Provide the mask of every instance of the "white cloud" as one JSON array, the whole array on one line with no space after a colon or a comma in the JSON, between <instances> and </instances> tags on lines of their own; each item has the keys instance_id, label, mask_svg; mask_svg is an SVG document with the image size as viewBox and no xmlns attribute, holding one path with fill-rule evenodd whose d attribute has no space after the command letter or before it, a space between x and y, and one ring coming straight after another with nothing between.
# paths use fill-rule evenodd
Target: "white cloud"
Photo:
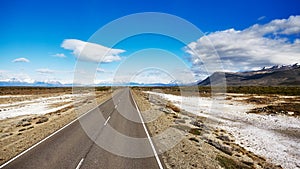
<instances>
[{"instance_id":1,"label":"white cloud","mask_svg":"<svg viewBox=\"0 0 300 169\"><path fill-rule=\"evenodd\" d=\"M261 35L261 36L269 34L280 35L280 34L284 35L299 34L300 32L300 15L296 15L298 16L291 16L287 19L277 19L273 20L267 24L261 25L256 24L243 31L244 32L251 34L251 33L254 34Z\"/></svg>"},{"instance_id":2,"label":"white cloud","mask_svg":"<svg viewBox=\"0 0 300 169\"><path fill-rule=\"evenodd\" d=\"M66 55L62 53L58 53L51 56L62 58L66 58Z\"/></svg>"},{"instance_id":3,"label":"white cloud","mask_svg":"<svg viewBox=\"0 0 300 169\"><path fill-rule=\"evenodd\" d=\"M69 84L73 83L73 75L70 76L70 74L74 72L73 70L53 70L45 68L41 68L43 69L36 69L35 71L39 73L37 74L28 74L28 72L24 71L14 71L4 70L0 70L0 81L5 82L22 82L33 83L38 81L39 82L59 82L63 84Z\"/></svg>"},{"instance_id":4,"label":"white cloud","mask_svg":"<svg viewBox=\"0 0 300 169\"><path fill-rule=\"evenodd\" d=\"M266 16L262 16L257 19L258 21L262 20L266 18Z\"/></svg>"},{"instance_id":5,"label":"white cloud","mask_svg":"<svg viewBox=\"0 0 300 169\"><path fill-rule=\"evenodd\" d=\"M43 74L52 74L56 71L50 69L44 68L40 69L37 69L36 72Z\"/></svg>"},{"instance_id":6,"label":"white cloud","mask_svg":"<svg viewBox=\"0 0 300 169\"><path fill-rule=\"evenodd\" d=\"M101 68L97 68L96 71L100 73L102 73L106 72L106 70Z\"/></svg>"},{"instance_id":7,"label":"white cloud","mask_svg":"<svg viewBox=\"0 0 300 169\"><path fill-rule=\"evenodd\" d=\"M162 83L167 84L175 80L167 74L158 70L149 70L142 73L138 74L132 78L131 78L130 82L146 84L157 83Z\"/></svg>"},{"instance_id":8,"label":"white cloud","mask_svg":"<svg viewBox=\"0 0 300 169\"><path fill-rule=\"evenodd\" d=\"M95 79L93 84L107 84L105 85L109 84L113 84L113 82L112 78L107 78L109 79Z\"/></svg>"},{"instance_id":9,"label":"white cloud","mask_svg":"<svg viewBox=\"0 0 300 169\"><path fill-rule=\"evenodd\" d=\"M125 50L119 49L114 49L103 46L95 43L85 42L80 40L74 39L68 39L64 40L61 46L65 49L72 50L75 57L82 60L94 62L102 62L107 63L121 60L121 59L119 55L120 54L126 51Z\"/></svg>"},{"instance_id":10,"label":"white cloud","mask_svg":"<svg viewBox=\"0 0 300 169\"><path fill-rule=\"evenodd\" d=\"M99 73L113 73L113 71L110 71L102 68L98 68L95 70Z\"/></svg>"},{"instance_id":11,"label":"white cloud","mask_svg":"<svg viewBox=\"0 0 300 169\"><path fill-rule=\"evenodd\" d=\"M16 58L18 59L14 59L12 62L16 63L17 62L28 62L26 63L31 62L26 58Z\"/></svg>"},{"instance_id":12,"label":"white cloud","mask_svg":"<svg viewBox=\"0 0 300 169\"><path fill-rule=\"evenodd\" d=\"M5 82L10 82L14 81L19 82L25 82L30 83L34 82L34 78L33 80L27 73L21 72L16 73L8 71L4 71L0 73L0 81Z\"/></svg>"},{"instance_id":13,"label":"white cloud","mask_svg":"<svg viewBox=\"0 0 300 169\"><path fill-rule=\"evenodd\" d=\"M206 62L216 62L217 58L215 51L219 54L224 68L229 71L241 71L250 70L254 68L282 64L292 64L300 62L300 42L299 38L300 30L300 16L291 16L287 19L277 19L263 25L256 24L246 29L242 30L229 29L227 30L214 32L209 34L205 37L202 37L195 42L190 43L185 49L186 52L191 55L191 61L193 64L193 69L199 69L203 68L203 60ZM213 43L214 48L211 47Z\"/></svg>"}]
</instances>

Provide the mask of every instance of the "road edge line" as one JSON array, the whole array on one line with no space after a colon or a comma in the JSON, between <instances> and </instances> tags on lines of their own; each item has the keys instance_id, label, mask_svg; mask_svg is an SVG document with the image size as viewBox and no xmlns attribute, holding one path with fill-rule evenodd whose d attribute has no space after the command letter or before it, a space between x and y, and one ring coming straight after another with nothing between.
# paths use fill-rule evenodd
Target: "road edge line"
<instances>
[{"instance_id":1,"label":"road edge line","mask_svg":"<svg viewBox=\"0 0 300 169\"><path fill-rule=\"evenodd\" d=\"M78 164L76 168L76 169L80 169L81 166L83 162L84 158L82 158Z\"/></svg>"},{"instance_id":2,"label":"road edge line","mask_svg":"<svg viewBox=\"0 0 300 169\"><path fill-rule=\"evenodd\" d=\"M139 109L133 97L131 90L129 88L131 96L137 110L143 126L149 141L154 154L157 162L160 169L164 169L163 168L162 164L159 158L153 143L151 138L146 127L143 119Z\"/></svg>"},{"instance_id":3,"label":"road edge line","mask_svg":"<svg viewBox=\"0 0 300 169\"><path fill-rule=\"evenodd\" d=\"M21 156L37 146L51 137L59 132L72 124L81 118L85 115L96 109L98 107L106 102L112 98L114 96L110 97L109 98L98 105L91 109L87 112L81 115L77 118L72 121L61 128L57 130L51 134L40 141L36 143L30 147L14 157L9 160L0 166L0 169L4 167Z\"/></svg>"}]
</instances>

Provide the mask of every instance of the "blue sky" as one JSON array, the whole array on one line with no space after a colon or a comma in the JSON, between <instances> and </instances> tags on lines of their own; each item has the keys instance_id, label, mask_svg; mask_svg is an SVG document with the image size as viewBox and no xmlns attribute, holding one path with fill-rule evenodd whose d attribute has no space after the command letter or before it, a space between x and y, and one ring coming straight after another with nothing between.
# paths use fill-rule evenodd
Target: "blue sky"
<instances>
[{"instance_id":1,"label":"blue sky","mask_svg":"<svg viewBox=\"0 0 300 169\"><path fill-rule=\"evenodd\" d=\"M54 0L48 1L26 0L22 1L12 0L1 0L0 5L0 81L15 79L31 82L35 80L42 81L59 81L63 83L71 83L73 79L73 74L77 59L74 53L74 49L67 49L62 46L64 40L73 39L85 42L101 27L118 18L131 14L143 12L161 12L171 14L182 18L190 22L203 31L215 46L224 64L224 70L233 71L249 70L274 64L292 64L298 61L299 55L299 31L295 28L299 25L300 5L299 0L265 1L256 0L250 1L223 1L175 0L113 1L98 1L94 0L76 1L58 1ZM95 77L97 82L111 82L119 65L124 62L132 53L148 48L160 48L173 53L184 62L193 74L194 78L189 81L199 80L207 75L204 70L203 64L195 54L186 49L187 45L163 36L147 34L130 38L113 47L125 51L115 53L116 58L111 62L101 64ZM199 37L195 37L189 46L193 50L208 56L210 52L206 50L200 50L199 46L205 46L205 42ZM231 47L236 45L235 42L245 43L248 34L259 46L251 44L252 48L241 46L230 48L230 52L218 47L225 44ZM171 67L176 63L164 60L164 56L155 57L157 62L164 62ZM157 76L156 80L151 77L155 82L166 82L156 73L148 73ZM273 47L278 49L277 45L284 46L287 50L273 51ZM143 56L140 62L147 62L150 56ZM235 54L236 51L243 51L250 56ZM234 40L234 41L221 43L223 39ZM261 31L271 27L275 28L270 31ZM253 32L264 32L253 36ZM291 58L283 57L288 54ZM100 39L105 43L106 39ZM109 48L104 44L98 44ZM261 25L255 27L255 24Z\"/></svg>"}]
</instances>

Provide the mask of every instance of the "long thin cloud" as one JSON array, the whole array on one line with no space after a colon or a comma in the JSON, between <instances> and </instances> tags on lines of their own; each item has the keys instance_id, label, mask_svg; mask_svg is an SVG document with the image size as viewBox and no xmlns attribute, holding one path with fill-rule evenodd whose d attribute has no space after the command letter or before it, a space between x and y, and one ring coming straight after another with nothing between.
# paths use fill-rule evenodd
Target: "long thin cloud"
<instances>
[{"instance_id":1,"label":"long thin cloud","mask_svg":"<svg viewBox=\"0 0 300 169\"><path fill-rule=\"evenodd\" d=\"M26 58L17 58L12 61L12 62L16 63L17 62L25 62L26 63L31 62Z\"/></svg>"}]
</instances>

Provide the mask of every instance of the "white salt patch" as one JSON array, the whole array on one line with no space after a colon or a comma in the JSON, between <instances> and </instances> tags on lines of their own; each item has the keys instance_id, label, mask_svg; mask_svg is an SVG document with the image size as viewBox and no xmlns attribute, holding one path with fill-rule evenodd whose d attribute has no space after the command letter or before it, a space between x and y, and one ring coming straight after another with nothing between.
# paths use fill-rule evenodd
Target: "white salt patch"
<instances>
[{"instance_id":1,"label":"white salt patch","mask_svg":"<svg viewBox=\"0 0 300 169\"><path fill-rule=\"evenodd\" d=\"M38 114L45 114L56 111L77 103L80 101L80 98L84 98L89 94L66 94L64 95L52 97L47 97L30 100L26 101L10 103L11 104L0 104L0 111L1 109L0 116L0 120L4 119L23 115ZM55 108L49 108L49 105L58 103L62 103L63 102L72 102Z\"/></svg>"},{"instance_id":2,"label":"white salt patch","mask_svg":"<svg viewBox=\"0 0 300 169\"><path fill-rule=\"evenodd\" d=\"M269 115L247 114L246 112L255 107L254 105L227 100L222 100L205 97L188 97L178 96L153 92L145 92L147 93L157 95L167 100L171 101L175 105L187 111L200 116L206 117L217 122L216 128L217 126L231 133L235 136L237 144L256 154L263 156L275 163L281 165L287 169L294 169L300 166L300 155L299 151L300 147L300 139L294 137L292 138L275 130L289 130L300 131L300 119L295 117L291 117L279 115L273 116Z\"/></svg>"},{"instance_id":3,"label":"white salt patch","mask_svg":"<svg viewBox=\"0 0 300 169\"><path fill-rule=\"evenodd\" d=\"M30 95L1 95L0 98L10 98L21 97L32 96Z\"/></svg>"}]
</instances>

